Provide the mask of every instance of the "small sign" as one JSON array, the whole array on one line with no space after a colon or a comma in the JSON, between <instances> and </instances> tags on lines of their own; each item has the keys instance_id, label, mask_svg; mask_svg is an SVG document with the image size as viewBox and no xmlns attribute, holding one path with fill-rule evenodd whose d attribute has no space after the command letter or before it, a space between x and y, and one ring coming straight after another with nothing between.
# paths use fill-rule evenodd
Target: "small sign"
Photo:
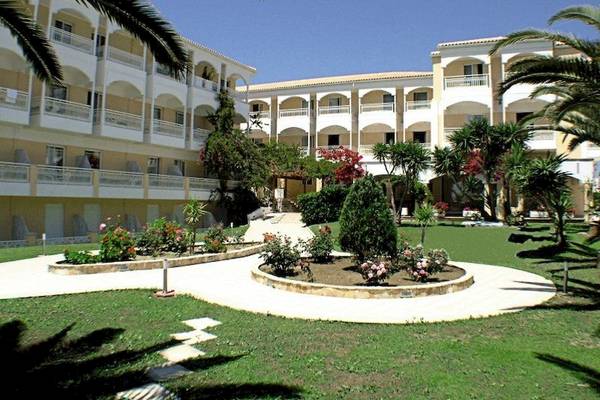
<instances>
[{"instance_id":1,"label":"small sign","mask_svg":"<svg viewBox=\"0 0 600 400\"><path fill-rule=\"evenodd\" d=\"M276 200L282 200L284 197L284 189L278 188L274 190L274 196Z\"/></svg>"}]
</instances>

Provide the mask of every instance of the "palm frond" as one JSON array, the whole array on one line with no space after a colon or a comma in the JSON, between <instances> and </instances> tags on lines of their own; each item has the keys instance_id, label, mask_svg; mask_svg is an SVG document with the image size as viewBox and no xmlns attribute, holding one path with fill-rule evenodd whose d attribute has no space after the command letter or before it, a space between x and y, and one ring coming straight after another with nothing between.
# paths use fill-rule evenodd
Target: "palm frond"
<instances>
[{"instance_id":1,"label":"palm frond","mask_svg":"<svg viewBox=\"0 0 600 400\"><path fill-rule=\"evenodd\" d=\"M600 10L598 7L590 6L574 6L562 10L553 16L549 20L549 24L553 24L558 21L567 20L574 20L582 22L593 26L598 29L600 29Z\"/></svg>"},{"instance_id":2,"label":"palm frond","mask_svg":"<svg viewBox=\"0 0 600 400\"><path fill-rule=\"evenodd\" d=\"M170 72L181 77L186 71L188 67L188 54L180 37L169 22L165 20L151 4L140 0L75 0L81 4L92 7L113 22L125 29L149 47L157 62L168 68Z\"/></svg>"},{"instance_id":3,"label":"palm frond","mask_svg":"<svg viewBox=\"0 0 600 400\"><path fill-rule=\"evenodd\" d=\"M490 55L494 55L501 49L511 45L526 41L535 40L545 40L553 42L560 42L577 50L591 58L596 58L600 57L600 49L597 42L579 38L573 35L534 29L530 29L512 33L497 42L490 51Z\"/></svg>"},{"instance_id":4,"label":"palm frond","mask_svg":"<svg viewBox=\"0 0 600 400\"><path fill-rule=\"evenodd\" d=\"M14 1L6 0L0 0L0 24L4 25L16 39L25 57L30 64L35 75L41 80L45 82L58 82L62 80L62 71L54 50L46 38L45 34L35 22L28 16L23 8L19 4Z\"/></svg>"}]
</instances>

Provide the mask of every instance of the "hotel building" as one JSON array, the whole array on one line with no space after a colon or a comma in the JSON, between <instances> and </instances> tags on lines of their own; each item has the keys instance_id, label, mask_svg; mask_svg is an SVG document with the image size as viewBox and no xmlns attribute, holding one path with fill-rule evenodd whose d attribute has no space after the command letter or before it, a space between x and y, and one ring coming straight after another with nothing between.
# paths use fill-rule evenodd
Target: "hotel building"
<instances>
[{"instance_id":1,"label":"hotel building","mask_svg":"<svg viewBox=\"0 0 600 400\"><path fill-rule=\"evenodd\" d=\"M61 85L45 85L33 75L15 40L6 28L0 27L0 240L3 245L17 245L38 240L44 232L52 243L86 241L104 218L120 216L122 223L135 232L148 221L164 216L182 221L181 209L186 200L192 198L207 200L219 183L206 177L198 161L198 151L212 128L206 116L217 107L216 95L221 90L229 90L236 98L237 123L246 122L249 108L246 95L236 90L236 85L247 86L255 74L255 69L190 40L185 40L192 64L186 79L176 79L154 59L145 46L92 9L71 0L28 0L27 7L32 18L40 24L54 47L63 69L64 81Z\"/></svg>"}]
</instances>

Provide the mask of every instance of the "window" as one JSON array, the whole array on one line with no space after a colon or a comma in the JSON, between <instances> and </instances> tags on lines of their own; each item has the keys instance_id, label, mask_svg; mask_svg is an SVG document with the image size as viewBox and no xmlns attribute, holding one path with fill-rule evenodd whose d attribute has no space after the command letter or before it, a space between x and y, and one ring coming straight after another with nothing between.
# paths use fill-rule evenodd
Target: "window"
<instances>
[{"instance_id":1,"label":"window","mask_svg":"<svg viewBox=\"0 0 600 400\"><path fill-rule=\"evenodd\" d=\"M156 120L162 120L162 109L159 107L154 107L153 114L153 118Z\"/></svg>"},{"instance_id":2,"label":"window","mask_svg":"<svg viewBox=\"0 0 600 400\"><path fill-rule=\"evenodd\" d=\"M308 136L302 136L301 139L301 146L306 147L308 147Z\"/></svg>"},{"instance_id":3,"label":"window","mask_svg":"<svg viewBox=\"0 0 600 400\"><path fill-rule=\"evenodd\" d=\"M386 132L385 135L385 143L388 144L394 144L395 142L395 132Z\"/></svg>"},{"instance_id":4,"label":"window","mask_svg":"<svg viewBox=\"0 0 600 400\"><path fill-rule=\"evenodd\" d=\"M63 21L59 20L56 20L55 23L55 27L64 31L71 33L72 31L72 25Z\"/></svg>"},{"instance_id":5,"label":"window","mask_svg":"<svg viewBox=\"0 0 600 400\"><path fill-rule=\"evenodd\" d=\"M260 112L261 110L261 104L254 103L256 104L252 104L252 112Z\"/></svg>"},{"instance_id":6,"label":"window","mask_svg":"<svg viewBox=\"0 0 600 400\"><path fill-rule=\"evenodd\" d=\"M89 150L85 150L84 154L87 158L89 162L92 169L100 169L100 159L101 161L100 153L99 151Z\"/></svg>"},{"instance_id":7,"label":"window","mask_svg":"<svg viewBox=\"0 0 600 400\"><path fill-rule=\"evenodd\" d=\"M65 153L64 147L48 145L46 153L46 164L52 166L56 166L60 167L64 166L64 151Z\"/></svg>"},{"instance_id":8,"label":"window","mask_svg":"<svg viewBox=\"0 0 600 400\"><path fill-rule=\"evenodd\" d=\"M182 160L174 160L174 164L177 169L181 172L182 176L185 176L185 162Z\"/></svg>"},{"instance_id":9,"label":"window","mask_svg":"<svg viewBox=\"0 0 600 400\"><path fill-rule=\"evenodd\" d=\"M340 136L338 135L329 135L328 138L328 146L339 146L340 144Z\"/></svg>"},{"instance_id":10,"label":"window","mask_svg":"<svg viewBox=\"0 0 600 400\"><path fill-rule=\"evenodd\" d=\"M177 111L176 114L175 121L177 124L184 125L184 113L182 112Z\"/></svg>"},{"instance_id":11,"label":"window","mask_svg":"<svg viewBox=\"0 0 600 400\"><path fill-rule=\"evenodd\" d=\"M478 120L486 120L486 117L483 115L467 115L467 122L470 122Z\"/></svg>"},{"instance_id":12,"label":"window","mask_svg":"<svg viewBox=\"0 0 600 400\"><path fill-rule=\"evenodd\" d=\"M427 92L415 92L413 95L413 100L416 101L426 101L428 100L428 96Z\"/></svg>"},{"instance_id":13,"label":"window","mask_svg":"<svg viewBox=\"0 0 600 400\"><path fill-rule=\"evenodd\" d=\"M102 94L98 92L95 92L94 95L94 108L96 108L96 109L100 107L102 102ZM87 100L86 104L90 106L92 105L91 102L92 91L88 91L87 96Z\"/></svg>"},{"instance_id":14,"label":"window","mask_svg":"<svg viewBox=\"0 0 600 400\"><path fill-rule=\"evenodd\" d=\"M306 100L302 99L301 104L301 108L308 108L308 102Z\"/></svg>"},{"instance_id":15,"label":"window","mask_svg":"<svg viewBox=\"0 0 600 400\"><path fill-rule=\"evenodd\" d=\"M332 97L330 98L329 99L329 107L337 107L341 106L341 98L339 97Z\"/></svg>"},{"instance_id":16,"label":"window","mask_svg":"<svg viewBox=\"0 0 600 400\"><path fill-rule=\"evenodd\" d=\"M533 114L534 113L528 112L517 112L516 115L516 121L517 123L521 121L527 117Z\"/></svg>"},{"instance_id":17,"label":"window","mask_svg":"<svg viewBox=\"0 0 600 400\"><path fill-rule=\"evenodd\" d=\"M464 75L470 76L473 75L479 75L483 74L483 64L479 63L481 64L470 64L464 65Z\"/></svg>"},{"instance_id":18,"label":"window","mask_svg":"<svg viewBox=\"0 0 600 400\"><path fill-rule=\"evenodd\" d=\"M413 142L418 143L426 143L426 132L422 131L416 131L414 132L413 133Z\"/></svg>"},{"instance_id":19,"label":"window","mask_svg":"<svg viewBox=\"0 0 600 400\"><path fill-rule=\"evenodd\" d=\"M147 168L147 173L150 174L159 174L160 172L160 159L155 157L151 157L148 159Z\"/></svg>"},{"instance_id":20,"label":"window","mask_svg":"<svg viewBox=\"0 0 600 400\"><path fill-rule=\"evenodd\" d=\"M390 94L384 94L383 97L383 103L394 103L394 96Z\"/></svg>"},{"instance_id":21,"label":"window","mask_svg":"<svg viewBox=\"0 0 600 400\"><path fill-rule=\"evenodd\" d=\"M56 99L63 100L67 101L68 95L68 91L67 87L59 85L51 85L48 90L49 94L49 97Z\"/></svg>"},{"instance_id":22,"label":"window","mask_svg":"<svg viewBox=\"0 0 600 400\"><path fill-rule=\"evenodd\" d=\"M54 36L54 40L67 44L71 44L71 37L70 33L72 32L72 25L56 19L55 24L55 28L53 36Z\"/></svg>"}]
</instances>

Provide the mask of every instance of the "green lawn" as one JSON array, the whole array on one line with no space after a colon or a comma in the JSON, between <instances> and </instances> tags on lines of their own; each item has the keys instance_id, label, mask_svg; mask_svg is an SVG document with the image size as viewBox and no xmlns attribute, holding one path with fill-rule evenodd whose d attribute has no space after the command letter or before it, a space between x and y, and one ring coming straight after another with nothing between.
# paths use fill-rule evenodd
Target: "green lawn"
<instances>
[{"instance_id":1,"label":"green lawn","mask_svg":"<svg viewBox=\"0 0 600 400\"><path fill-rule=\"evenodd\" d=\"M43 255L43 251L42 246L31 246L29 247L7 248L0 249L0 263L5 262L31 258ZM89 244L65 245L67 244L47 246L46 251L47 255L59 254L63 253L66 248L74 250L98 250L98 244L94 243L87 243Z\"/></svg>"},{"instance_id":2,"label":"green lawn","mask_svg":"<svg viewBox=\"0 0 600 400\"><path fill-rule=\"evenodd\" d=\"M428 243L433 247L446 247L455 260L509 265L552 277L551 270L561 266L561 257L571 259L573 284L573 294L558 297L550 303L524 312L487 319L449 323L396 326L300 321L240 312L184 297L168 300L154 300L149 291L125 291L34 299L0 301L0 346L10 373L4 380L3 390L8 398L29 398L28 390L42 390L46 398L110 398L116 392L145 382L144 369L162 362L155 352L169 341L169 334L188 329L179 321L208 315L224 324L211 330L218 338L198 347L208 354L203 360L185 364L196 373L166 385L185 399L307 398L311 399L597 399L600 395L600 273L573 251L561 255L530 252L550 243L543 241L514 244L506 241L514 229L494 229L436 226L428 232ZM402 227L401 231L414 241L419 231L413 227ZM40 345L15 353L16 342L28 346L43 341ZM64 339L56 334L74 323ZM582 241L574 226L571 232L573 238ZM537 237L546 236L548 231L530 232ZM7 321L23 321L21 326Z\"/></svg>"}]
</instances>

